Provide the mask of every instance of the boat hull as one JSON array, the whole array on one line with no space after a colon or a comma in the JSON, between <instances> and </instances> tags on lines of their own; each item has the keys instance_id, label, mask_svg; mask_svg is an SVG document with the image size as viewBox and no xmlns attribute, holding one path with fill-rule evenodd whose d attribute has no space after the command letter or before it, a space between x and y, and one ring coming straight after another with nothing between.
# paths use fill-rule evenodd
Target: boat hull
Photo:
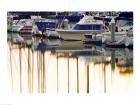
<instances>
[{"instance_id":1,"label":"boat hull","mask_svg":"<svg viewBox=\"0 0 140 105\"><path fill-rule=\"evenodd\" d=\"M104 43L105 42L112 41L111 37L111 33L110 32L106 32L102 34L103 38L102 36L102 42ZM126 36L126 33L124 32L115 32L115 41L119 41L120 40Z\"/></svg>"},{"instance_id":2,"label":"boat hull","mask_svg":"<svg viewBox=\"0 0 140 105\"><path fill-rule=\"evenodd\" d=\"M97 34L99 34L103 32L105 30L68 30L56 29L56 30L60 36L60 38L64 39L65 40L76 40L83 41L85 39L84 35L88 33Z\"/></svg>"}]
</instances>

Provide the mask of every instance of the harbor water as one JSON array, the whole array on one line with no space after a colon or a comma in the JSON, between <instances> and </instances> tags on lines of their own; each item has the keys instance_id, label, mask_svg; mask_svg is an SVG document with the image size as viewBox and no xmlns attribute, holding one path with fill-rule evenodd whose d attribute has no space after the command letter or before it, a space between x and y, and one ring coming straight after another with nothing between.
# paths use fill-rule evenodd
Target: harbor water
<instances>
[{"instance_id":1,"label":"harbor water","mask_svg":"<svg viewBox=\"0 0 140 105\"><path fill-rule=\"evenodd\" d=\"M51 39L32 38L32 44L29 45L13 43L10 41L7 42L8 48L7 46L8 72L8 76L10 85L10 89L11 93L43 93L50 94L48 93L55 94L66 94L70 93L75 94L80 94L87 93L85 94L106 93L131 93L133 89L133 49L123 48L104 48L100 46L96 46L91 44L85 44L81 41L64 41L57 39L49 40Z\"/></svg>"}]
</instances>

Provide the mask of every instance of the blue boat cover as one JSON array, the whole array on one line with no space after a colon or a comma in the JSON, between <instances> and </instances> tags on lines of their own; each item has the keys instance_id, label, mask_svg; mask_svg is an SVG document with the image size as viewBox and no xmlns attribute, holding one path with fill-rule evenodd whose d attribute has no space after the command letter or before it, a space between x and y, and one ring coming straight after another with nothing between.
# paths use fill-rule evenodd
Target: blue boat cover
<instances>
[{"instance_id":1,"label":"blue boat cover","mask_svg":"<svg viewBox=\"0 0 140 105\"><path fill-rule=\"evenodd\" d=\"M56 23L54 22L38 22L34 23L36 24L39 30L44 30L42 29L50 28L51 29L56 27Z\"/></svg>"}]
</instances>

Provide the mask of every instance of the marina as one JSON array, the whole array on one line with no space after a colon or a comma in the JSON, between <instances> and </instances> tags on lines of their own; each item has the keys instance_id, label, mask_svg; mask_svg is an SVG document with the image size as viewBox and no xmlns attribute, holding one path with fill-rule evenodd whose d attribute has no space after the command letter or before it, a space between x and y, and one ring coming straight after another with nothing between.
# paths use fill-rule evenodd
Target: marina
<instances>
[{"instance_id":1,"label":"marina","mask_svg":"<svg viewBox=\"0 0 140 105\"><path fill-rule=\"evenodd\" d=\"M10 87L9 87L12 93L40 93L63 94L68 94L66 93L76 94L113 93L130 93L133 89L133 25L133 12L8 12L7 45L9 46L7 47L8 71Z\"/></svg>"}]
</instances>

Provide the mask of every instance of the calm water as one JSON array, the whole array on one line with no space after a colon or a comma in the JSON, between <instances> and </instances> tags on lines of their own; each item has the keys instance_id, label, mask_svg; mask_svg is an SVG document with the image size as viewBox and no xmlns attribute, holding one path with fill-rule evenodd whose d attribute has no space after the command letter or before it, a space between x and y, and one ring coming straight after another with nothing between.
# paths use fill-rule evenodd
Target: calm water
<instances>
[{"instance_id":1,"label":"calm water","mask_svg":"<svg viewBox=\"0 0 140 105\"><path fill-rule=\"evenodd\" d=\"M21 45L8 43L8 54L7 52L8 60L8 70L9 74L10 88L11 92L16 93L60 93L58 94L65 93L87 93L91 94L98 93L128 93L132 91L133 81L133 50L125 49L119 49L103 48L91 45L86 45L79 41L69 42L57 40L46 40L34 39L34 42L32 46L27 46Z\"/></svg>"}]
</instances>

